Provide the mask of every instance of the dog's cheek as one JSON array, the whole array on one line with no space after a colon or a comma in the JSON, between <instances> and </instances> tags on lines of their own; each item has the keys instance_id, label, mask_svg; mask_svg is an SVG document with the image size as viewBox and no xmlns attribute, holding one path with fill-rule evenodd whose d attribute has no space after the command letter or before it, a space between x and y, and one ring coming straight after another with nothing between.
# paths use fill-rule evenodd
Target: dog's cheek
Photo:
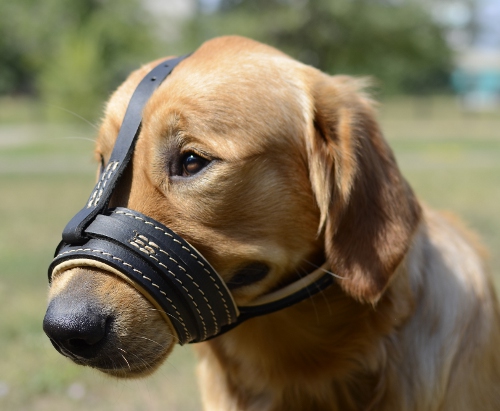
<instances>
[{"instance_id":1,"label":"dog's cheek","mask_svg":"<svg viewBox=\"0 0 500 411\"><path fill-rule=\"evenodd\" d=\"M170 327L156 308L134 288L125 282L108 275L106 281L96 289L96 293L108 306L113 319L112 326L112 331L116 339L114 350L126 361L128 367L123 370L103 370L109 374L122 377L137 377L151 374L165 360L172 350L175 344L174 334Z\"/></svg>"}]
</instances>

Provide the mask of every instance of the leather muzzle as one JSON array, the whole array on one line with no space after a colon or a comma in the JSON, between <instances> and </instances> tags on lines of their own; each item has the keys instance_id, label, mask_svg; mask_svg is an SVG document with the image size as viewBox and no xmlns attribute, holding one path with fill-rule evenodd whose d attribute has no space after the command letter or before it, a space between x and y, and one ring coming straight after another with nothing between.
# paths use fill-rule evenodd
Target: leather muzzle
<instances>
[{"instance_id":1,"label":"leather muzzle","mask_svg":"<svg viewBox=\"0 0 500 411\"><path fill-rule=\"evenodd\" d=\"M108 208L111 196L130 161L141 127L143 108L153 93L185 56L163 62L148 73L136 89L130 101L111 156L85 206L68 224L64 231L54 259L49 268L49 281L57 274L75 267L95 267L114 273L129 282L157 307L176 333L180 344L203 341L224 333L247 319L279 310L310 297L332 283L332 276L322 267L299 280L279 290L261 297L247 306L238 307L225 283L211 265L196 249L180 236L159 222L134 210L120 207L112 209Z\"/></svg>"}]
</instances>

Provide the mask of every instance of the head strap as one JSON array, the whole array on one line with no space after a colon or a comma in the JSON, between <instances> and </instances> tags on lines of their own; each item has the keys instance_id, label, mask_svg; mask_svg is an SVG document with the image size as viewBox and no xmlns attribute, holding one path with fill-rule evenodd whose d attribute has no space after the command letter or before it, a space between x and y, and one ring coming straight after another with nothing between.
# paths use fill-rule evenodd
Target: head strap
<instances>
[{"instance_id":1,"label":"head strap","mask_svg":"<svg viewBox=\"0 0 500 411\"><path fill-rule=\"evenodd\" d=\"M72 218L63 231L63 239L57 248L55 257L49 268L49 282L53 275L74 267L88 266L105 269L122 277L131 283L159 308L176 333L180 344L203 341L224 333L247 319L276 311L292 305L309 297L333 283L332 276L322 268L280 290L262 297L251 304L243 307L238 307L225 283L211 265L196 249L180 236L159 222L137 211L122 207L107 209L112 193L130 160L141 128L143 108L153 93L178 64L188 56L184 56L162 62L147 74L135 90L129 104L110 159L84 208Z\"/></svg>"},{"instance_id":2,"label":"head strap","mask_svg":"<svg viewBox=\"0 0 500 411\"><path fill-rule=\"evenodd\" d=\"M123 173L131 158L141 127L143 108L151 96L178 64L188 56L184 56L164 61L151 70L141 81L134 92L130 101L113 150L107 166L103 171L100 178L85 207L71 219L63 231L63 241L70 243L82 243L85 239L84 229L96 215L102 213L107 207L113 191L120 177Z\"/></svg>"}]
</instances>

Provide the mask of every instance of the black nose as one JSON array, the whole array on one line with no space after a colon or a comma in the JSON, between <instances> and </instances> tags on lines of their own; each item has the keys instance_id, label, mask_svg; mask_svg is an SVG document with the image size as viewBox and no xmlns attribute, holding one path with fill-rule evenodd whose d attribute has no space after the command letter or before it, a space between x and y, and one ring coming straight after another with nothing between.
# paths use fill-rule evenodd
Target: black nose
<instances>
[{"instance_id":1,"label":"black nose","mask_svg":"<svg viewBox=\"0 0 500 411\"><path fill-rule=\"evenodd\" d=\"M43 329L56 349L63 354L74 359L90 359L96 356L105 342L111 320L111 318L100 310L96 305L86 301L80 302L66 298L56 298L49 305L43 323Z\"/></svg>"}]
</instances>

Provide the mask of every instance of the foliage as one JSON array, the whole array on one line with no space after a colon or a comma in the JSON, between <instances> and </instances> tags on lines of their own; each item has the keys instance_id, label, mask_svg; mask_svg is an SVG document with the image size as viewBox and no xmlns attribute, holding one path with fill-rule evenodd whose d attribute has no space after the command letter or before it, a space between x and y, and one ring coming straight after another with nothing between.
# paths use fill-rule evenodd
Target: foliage
<instances>
[{"instance_id":1,"label":"foliage","mask_svg":"<svg viewBox=\"0 0 500 411\"><path fill-rule=\"evenodd\" d=\"M81 116L94 118L109 91L119 83L130 70L139 64L156 56L158 43L153 40L152 30L147 21L147 16L138 0L74 0L70 3L63 0L19 0L0 2L0 93L28 93L38 95L47 103L51 113L65 113L57 107L76 112Z\"/></svg>"},{"instance_id":2,"label":"foliage","mask_svg":"<svg viewBox=\"0 0 500 411\"><path fill-rule=\"evenodd\" d=\"M223 34L238 33L274 45L300 60L331 73L373 76L385 92L405 92L415 94L440 91L446 86L451 65L451 53L444 39L443 31L419 3L412 1L358 0L221 0L219 13L209 14L200 13L185 30L195 43L207 38Z\"/></svg>"},{"instance_id":3,"label":"foliage","mask_svg":"<svg viewBox=\"0 0 500 411\"><path fill-rule=\"evenodd\" d=\"M45 103L45 111L53 118L70 119L69 111L92 120L96 119L109 92L119 84L130 71L142 63L166 54L168 48L179 54L196 49L205 40L222 34L240 34L276 46L298 59L328 72L374 77L384 93L405 93L420 94L441 91L448 82L451 54L443 38L443 31L421 7L423 3L416 0L218 0L198 0L198 12L184 23L162 20L144 10L144 0L57 0L0 1L0 94L37 96ZM209 3L217 6L216 11L201 7Z\"/></svg>"}]
</instances>

